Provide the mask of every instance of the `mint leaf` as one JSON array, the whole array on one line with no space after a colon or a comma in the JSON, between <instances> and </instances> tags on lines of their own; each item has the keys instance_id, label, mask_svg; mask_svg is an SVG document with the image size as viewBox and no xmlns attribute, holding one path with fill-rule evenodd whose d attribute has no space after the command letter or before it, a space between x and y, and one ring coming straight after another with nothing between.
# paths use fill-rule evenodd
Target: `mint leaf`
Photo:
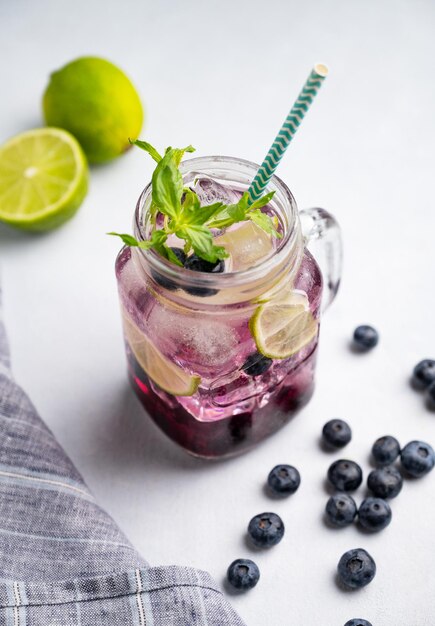
<instances>
[{"instance_id":1,"label":"mint leaf","mask_svg":"<svg viewBox=\"0 0 435 626\"><path fill-rule=\"evenodd\" d=\"M136 238L129 234L122 234L115 232L110 232L106 235L116 236L120 237L125 245L129 246L130 247L134 247L139 246L139 242Z\"/></svg>"},{"instance_id":2,"label":"mint leaf","mask_svg":"<svg viewBox=\"0 0 435 626\"><path fill-rule=\"evenodd\" d=\"M176 221L181 212L181 200L183 192L183 183L182 176L178 168L182 158L185 152L194 152L192 145L187 147L180 149L170 147L166 149L165 155L158 163L152 177L152 198L153 202L161 212Z\"/></svg>"},{"instance_id":3,"label":"mint leaf","mask_svg":"<svg viewBox=\"0 0 435 626\"><path fill-rule=\"evenodd\" d=\"M232 219L229 214L228 209L231 205L224 205L217 213L213 215L211 219L206 223L209 228L216 228L220 229L230 225L233 223Z\"/></svg>"},{"instance_id":4,"label":"mint leaf","mask_svg":"<svg viewBox=\"0 0 435 626\"><path fill-rule=\"evenodd\" d=\"M214 245L211 231L205 225L187 225L177 230L176 235L190 244L196 254L200 257L212 263L229 256L224 247Z\"/></svg>"},{"instance_id":5,"label":"mint leaf","mask_svg":"<svg viewBox=\"0 0 435 626\"><path fill-rule=\"evenodd\" d=\"M166 258L171 262L183 268L183 264L181 262L172 250L171 248L165 245L164 247Z\"/></svg>"},{"instance_id":6,"label":"mint leaf","mask_svg":"<svg viewBox=\"0 0 435 626\"><path fill-rule=\"evenodd\" d=\"M131 235L127 234L122 234L114 232L107 233L106 234L120 237L125 244L130 247L138 247L142 249L160 248L162 244L166 241L167 237L167 233L163 230L155 230L152 234L149 240L144 241L140 241Z\"/></svg>"},{"instance_id":7,"label":"mint leaf","mask_svg":"<svg viewBox=\"0 0 435 626\"><path fill-rule=\"evenodd\" d=\"M264 213L259 209L254 209L253 211L249 211L247 218L251 220L258 226L263 229L266 233L276 238L282 238L282 234L277 231L274 224L272 218L268 215Z\"/></svg>"},{"instance_id":8,"label":"mint leaf","mask_svg":"<svg viewBox=\"0 0 435 626\"><path fill-rule=\"evenodd\" d=\"M129 143L138 147L146 151L158 164L162 159L162 157L156 149L149 143L145 141L141 140L133 140L129 138ZM179 149L174 149L170 147L166 149L165 154L169 151L172 151L174 162L178 168L185 153L188 152L190 153L195 152L195 148L190 145L185 148Z\"/></svg>"},{"instance_id":9,"label":"mint leaf","mask_svg":"<svg viewBox=\"0 0 435 626\"><path fill-rule=\"evenodd\" d=\"M190 145L184 148L166 148L163 158L151 144L143 140L128 141L147 152L157 163L152 178L151 222L155 230L155 218L159 212L165 216L163 228L152 231L149 241L137 241L132 235L113 233L108 234L119 236L126 245L148 249L153 248L162 256L177 265L182 265L167 243L168 235L175 234L185 241L184 249L187 254L193 249L198 256L212 263L228 256L225 247L214 245L212 228L224 228L249 219L273 237L283 237L277 230L277 218L272 218L259 210L269 203L275 192L270 192L249 205L249 195L246 191L237 202L226 206L221 202L203 206L194 190L184 187L179 165L186 152L194 152L194 148Z\"/></svg>"},{"instance_id":10,"label":"mint leaf","mask_svg":"<svg viewBox=\"0 0 435 626\"><path fill-rule=\"evenodd\" d=\"M249 207L250 210L253 210L261 208L268 204L275 194L275 191L272 191L262 197L261 197L251 204Z\"/></svg>"},{"instance_id":11,"label":"mint leaf","mask_svg":"<svg viewBox=\"0 0 435 626\"><path fill-rule=\"evenodd\" d=\"M277 231L277 217L274 219L265 213L263 213L260 209L269 203L275 194L275 190L258 199L249 206L248 212L246 217L251 220L268 234L276 238L282 238L282 234Z\"/></svg>"},{"instance_id":12,"label":"mint leaf","mask_svg":"<svg viewBox=\"0 0 435 626\"><path fill-rule=\"evenodd\" d=\"M211 205L206 205L201 207L199 199L195 191L194 191L189 188L185 188L183 194L184 197L182 206L182 210L179 218L177 221L177 226L182 226L186 224L204 225L210 218L224 206L220 201Z\"/></svg>"},{"instance_id":13,"label":"mint leaf","mask_svg":"<svg viewBox=\"0 0 435 626\"><path fill-rule=\"evenodd\" d=\"M183 249L186 255L188 255L192 249L192 247L190 241L184 240L186 241L183 247Z\"/></svg>"},{"instance_id":14,"label":"mint leaf","mask_svg":"<svg viewBox=\"0 0 435 626\"><path fill-rule=\"evenodd\" d=\"M260 208L266 206L274 196L275 192L273 191L258 199L253 204L249 206L249 196L246 191L237 203L226 206L211 219L208 223L209 228L223 228L232 225L232 224L250 219L266 232L274 237L282 237L275 228L274 223L271 217L261 211Z\"/></svg>"},{"instance_id":15,"label":"mint leaf","mask_svg":"<svg viewBox=\"0 0 435 626\"><path fill-rule=\"evenodd\" d=\"M240 199L237 204L229 205L227 208L228 214L232 219L234 223L246 220L246 213L248 209L249 196L247 192L245 192Z\"/></svg>"},{"instance_id":16,"label":"mint leaf","mask_svg":"<svg viewBox=\"0 0 435 626\"><path fill-rule=\"evenodd\" d=\"M168 234L163 230L154 230L151 235L150 239L145 241L139 241L131 235L127 234L122 234L114 232L106 233L109 235L117 236L121 238L125 245L132 247L138 247L142 249L154 249L162 256L177 265L182 266L182 264L172 250L166 244Z\"/></svg>"},{"instance_id":17,"label":"mint leaf","mask_svg":"<svg viewBox=\"0 0 435 626\"><path fill-rule=\"evenodd\" d=\"M207 223L209 227L223 228L237 222L244 221L249 219L249 215L252 211L260 208L268 204L276 192L272 191L259 199L249 206L249 192L245 192L237 203L235 204L224 206L222 210L214 216L212 220ZM265 224L265 221L261 222Z\"/></svg>"},{"instance_id":18,"label":"mint leaf","mask_svg":"<svg viewBox=\"0 0 435 626\"><path fill-rule=\"evenodd\" d=\"M161 156L158 152L152 145L145 141L139 140L131 140L129 137L129 143L138 147L149 153L152 158L158 163L162 160Z\"/></svg>"},{"instance_id":19,"label":"mint leaf","mask_svg":"<svg viewBox=\"0 0 435 626\"><path fill-rule=\"evenodd\" d=\"M168 235L166 231L162 230L154 230L151 235L150 239L143 242L139 242L139 247L144 249L148 249L152 248L162 256L178 266L182 266L181 262L169 246L166 245Z\"/></svg>"},{"instance_id":20,"label":"mint leaf","mask_svg":"<svg viewBox=\"0 0 435 626\"><path fill-rule=\"evenodd\" d=\"M139 246L145 249L153 248L160 254L166 258L168 258L168 249L165 243L167 239L167 233L163 230L154 230L151 234L150 239L144 242L140 242ZM144 243L146 245L140 245Z\"/></svg>"},{"instance_id":21,"label":"mint leaf","mask_svg":"<svg viewBox=\"0 0 435 626\"><path fill-rule=\"evenodd\" d=\"M170 149L173 150L175 164L178 168L184 155L186 152L191 153L195 152L195 148L190 145L185 148L179 149Z\"/></svg>"},{"instance_id":22,"label":"mint leaf","mask_svg":"<svg viewBox=\"0 0 435 626\"><path fill-rule=\"evenodd\" d=\"M200 209L200 203L199 199L197 195L194 191L189 188L184 188L183 193L182 211L180 217L181 220L186 221L190 221L194 220L195 213Z\"/></svg>"},{"instance_id":23,"label":"mint leaf","mask_svg":"<svg viewBox=\"0 0 435 626\"><path fill-rule=\"evenodd\" d=\"M233 224L247 219L246 215L248 210L249 196L247 192L245 192L237 203L229 205L223 207L223 209L214 215L212 220L208 222L209 228L223 228Z\"/></svg>"},{"instance_id":24,"label":"mint leaf","mask_svg":"<svg viewBox=\"0 0 435 626\"><path fill-rule=\"evenodd\" d=\"M173 149L169 149L159 163L154 171L152 178L152 201L164 215L168 215L171 219L176 219L181 210L181 199L183 191L183 182L182 177L174 161Z\"/></svg>"},{"instance_id":25,"label":"mint leaf","mask_svg":"<svg viewBox=\"0 0 435 626\"><path fill-rule=\"evenodd\" d=\"M207 223L209 219L221 210L224 205L222 202L217 202L210 205L206 205L199 208L196 217L196 223L203 225Z\"/></svg>"}]
</instances>

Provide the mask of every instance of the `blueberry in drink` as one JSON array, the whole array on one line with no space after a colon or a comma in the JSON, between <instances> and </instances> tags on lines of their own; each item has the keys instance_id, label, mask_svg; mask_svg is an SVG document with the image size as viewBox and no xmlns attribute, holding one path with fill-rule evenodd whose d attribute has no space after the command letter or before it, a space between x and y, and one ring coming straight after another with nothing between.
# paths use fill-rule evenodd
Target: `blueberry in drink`
<instances>
[{"instance_id":1,"label":"blueberry in drink","mask_svg":"<svg viewBox=\"0 0 435 626\"><path fill-rule=\"evenodd\" d=\"M168 290L173 290L177 288L177 285L170 280L171 279L166 279L159 274L154 272L152 275L153 279L161 286ZM186 260L186 255L183 249L178 247L172 246L171 250L180 262L182 265Z\"/></svg>"}]
</instances>

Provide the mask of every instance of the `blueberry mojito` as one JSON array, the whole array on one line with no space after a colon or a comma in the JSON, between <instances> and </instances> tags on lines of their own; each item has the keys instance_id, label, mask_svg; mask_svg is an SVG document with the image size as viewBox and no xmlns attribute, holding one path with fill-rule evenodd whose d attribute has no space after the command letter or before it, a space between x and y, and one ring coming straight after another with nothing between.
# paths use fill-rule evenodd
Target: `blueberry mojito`
<instances>
[{"instance_id":1,"label":"blueberry mojito","mask_svg":"<svg viewBox=\"0 0 435 626\"><path fill-rule=\"evenodd\" d=\"M312 395L322 295L322 276L316 261L305 247L297 207L289 189L276 176L272 179L265 194L251 204L247 190L258 168L255 164L228 157L205 157L182 161L183 156L194 148L167 149L163 156L146 142L136 141L137 145L147 151L157 164L150 183L139 197L134 220L134 235L120 235L125 245L118 256L116 265L130 381L150 416L169 437L192 454L209 458L233 455L251 447L280 428ZM327 230L326 212L317 209L305 214Z\"/></svg>"}]
</instances>

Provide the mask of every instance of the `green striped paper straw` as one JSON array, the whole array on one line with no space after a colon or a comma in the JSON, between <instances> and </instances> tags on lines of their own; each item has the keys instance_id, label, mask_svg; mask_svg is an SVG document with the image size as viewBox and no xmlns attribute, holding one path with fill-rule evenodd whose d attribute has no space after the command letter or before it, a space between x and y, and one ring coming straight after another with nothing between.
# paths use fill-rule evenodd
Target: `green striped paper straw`
<instances>
[{"instance_id":1,"label":"green striped paper straw","mask_svg":"<svg viewBox=\"0 0 435 626\"><path fill-rule=\"evenodd\" d=\"M261 196L275 172L286 150L294 136L300 124L328 73L328 68L323 64L316 64L303 87L301 92L290 111L249 188L249 201L252 203Z\"/></svg>"}]
</instances>

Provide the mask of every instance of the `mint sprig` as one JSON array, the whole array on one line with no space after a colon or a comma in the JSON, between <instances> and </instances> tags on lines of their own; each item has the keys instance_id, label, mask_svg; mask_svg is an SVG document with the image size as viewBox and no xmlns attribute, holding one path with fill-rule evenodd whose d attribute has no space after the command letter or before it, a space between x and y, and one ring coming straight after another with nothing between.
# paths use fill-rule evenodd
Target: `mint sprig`
<instances>
[{"instance_id":1,"label":"mint sprig","mask_svg":"<svg viewBox=\"0 0 435 626\"><path fill-rule=\"evenodd\" d=\"M274 221L270 216L260 210L264 206L268 204L272 198L275 192L270 192L249 205L249 196L246 191L240 199L238 203L224 206L222 210L213 217L207 224L209 228L225 228L235 223L243 221L251 220L266 232L277 239L283 237L276 229Z\"/></svg>"},{"instance_id":2,"label":"mint sprig","mask_svg":"<svg viewBox=\"0 0 435 626\"><path fill-rule=\"evenodd\" d=\"M172 234L185 241L184 249L187 254L192 250L199 257L213 263L229 256L224 247L214 245L212 228L222 229L241 221L251 220L271 236L281 237L272 218L259 210L273 199L274 191L249 204L249 196L246 191L237 203L225 205L221 202L202 206L195 191L185 187L179 167L184 154L194 152L194 148L190 145L181 149L168 147L163 156L149 143L141 140L129 141L150 154L157 164L152 176L151 220L154 228L148 241L138 241L131 235L112 232L107 234L119 236L126 245L146 249L153 248L162 256L177 265L182 265L167 243L168 237ZM155 229L155 220L158 213L165 215L163 228Z\"/></svg>"}]
</instances>

